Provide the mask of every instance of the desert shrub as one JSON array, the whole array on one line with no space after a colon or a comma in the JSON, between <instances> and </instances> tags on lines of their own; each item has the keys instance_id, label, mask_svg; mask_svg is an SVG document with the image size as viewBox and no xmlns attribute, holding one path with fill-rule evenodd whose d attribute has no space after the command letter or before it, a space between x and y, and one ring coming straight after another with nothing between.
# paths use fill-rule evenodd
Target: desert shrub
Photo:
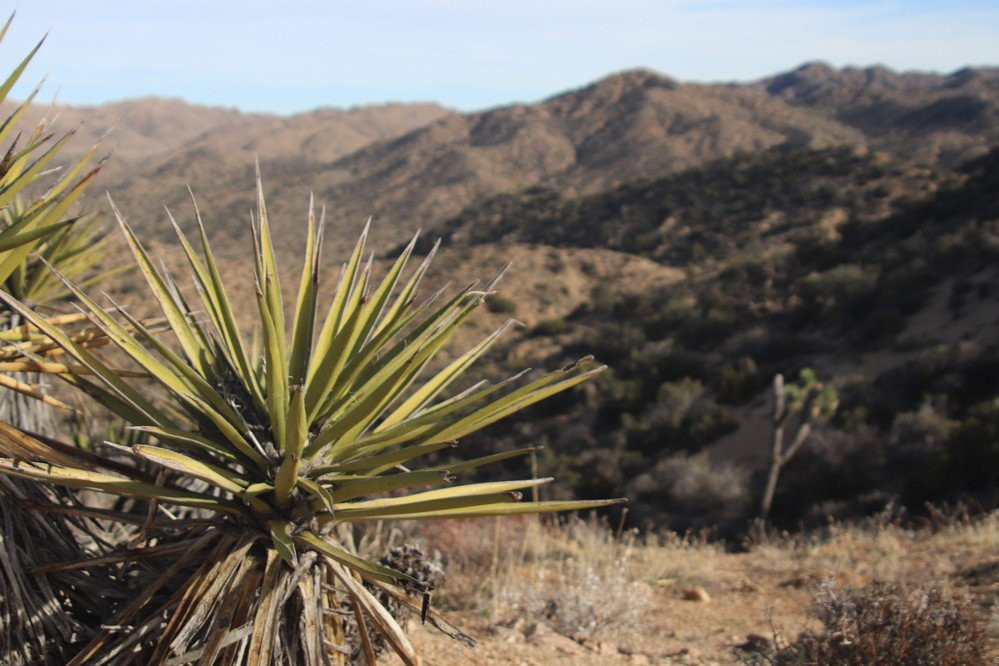
<instances>
[{"instance_id":1,"label":"desert shrub","mask_svg":"<svg viewBox=\"0 0 999 666\"><path fill-rule=\"evenodd\" d=\"M724 408L706 397L704 385L698 380L686 377L678 381L664 382L659 388L655 402L628 425L628 436L630 445L637 450L652 454L665 451L697 450L734 429L736 425Z\"/></svg>"},{"instance_id":2,"label":"desert shrub","mask_svg":"<svg viewBox=\"0 0 999 666\"><path fill-rule=\"evenodd\" d=\"M762 388L765 381L752 357L745 356L732 363L728 363L722 368L718 387L719 399L724 402L737 405L745 403Z\"/></svg>"},{"instance_id":3,"label":"desert shrub","mask_svg":"<svg viewBox=\"0 0 999 666\"><path fill-rule=\"evenodd\" d=\"M966 275L955 280L952 285L948 299L948 305L951 311L952 316L959 316L963 308L968 297L971 293L974 287L973 283Z\"/></svg>"},{"instance_id":4,"label":"desert shrub","mask_svg":"<svg viewBox=\"0 0 999 666\"><path fill-rule=\"evenodd\" d=\"M971 493L996 490L999 486L999 398L972 406L966 418L950 430L941 450L923 460L921 465L915 468L908 479L902 496L909 506L918 506L927 501L937 501L949 499L957 488L963 493Z\"/></svg>"},{"instance_id":5,"label":"desert shrub","mask_svg":"<svg viewBox=\"0 0 999 666\"><path fill-rule=\"evenodd\" d=\"M636 364L636 369L647 375L653 390L651 395L656 395L657 387L661 382L680 381L688 377L700 377L704 372L704 363L696 354L685 349L671 340L664 340L647 344L641 351L641 357Z\"/></svg>"},{"instance_id":6,"label":"desert shrub","mask_svg":"<svg viewBox=\"0 0 999 666\"><path fill-rule=\"evenodd\" d=\"M565 262L558 252L553 249L547 253L545 265L548 269L557 274L563 272L566 268L566 264Z\"/></svg>"},{"instance_id":7,"label":"desert shrub","mask_svg":"<svg viewBox=\"0 0 999 666\"><path fill-rule=\"evenodd\" d=\"M890 186L885 183L881 183L876 186L871 190L869 194L873 197L878 199L882 199L887 197L891 195L892 191Z\"/></svg>"},{"instance_id":8,"label":"desert shrub","mask_svg":"<svg viewBox=\"0 0 999 666\"><path fill-rule=\"evenodd\" d=\"M561 525L545 527L534 521L525 521L526 528L517 547L502 549L492 566L493 586L480 600L480 609L489 611L500 622L510 624L519 620L544 622L557 632L577 640L630 637L641 632L648 612L654 607L652 589L647 582L666 574L668 564L655 537L642 537L630 531L618 537L604 522L572 519Z\"/></svg>"},{"instance_id":9,"label":"desert shrub","mask_svg":"<svg viewBox=\"0 0 999 666\"><path fill-rule=\"evenodd\" d=\"M611 368L601 379L601 385L605 390L605 398L602 411L607 413L607 417L619 420L623 412L633 411L640 408L644 401L642 382L636 378L630 378L622 373L616 373Z\"/></svg>"},{"instance_id":10,"label":"desert shrub","mask_svg":"<svg viewBox=\"0 0 999 666\"><path fill-rule=\"evenodd\" d=\"M565 332L569 326L564 319L553 318L543 320L536 325L532 330L532 334L536 336L554 336Z\"/></svg>"},{"instance_id":11,"label":"desert shrub","mask_svg":"<svg viewBox=\"0 0 999 666\"><path fill-rule=\"evenodd\" d=\"M881 664L940 665L986 664L987 637L985 629L969 600L961 597L949 597L939 587L929 586L910 591L899 585L877 583L861 588L837 588L830 582L821 587L811 613L821 624L821 630L803 632L794 642L778 647L767 661L774 664L835 664L864 666Z\"/></svg>"},{"instance_id":12,"label":"desert shrub","mask_svg":"<svg viewBox=\"0 0 999 666\"><path fill-rule=\"evenodd\" d=\"M872 281L872 277L864 267L853 263L847 263L838 265L826 271L813 273L807 276L802 285L802 295L813 316L825 313L852 309L867 292Z\"/></svg>"},{"instance_id":13,"label":"desert shrub","mask_svg":"<svg viewBox=\"0 0 999 666\"><path fill-rule=\"evenodd\" d=\"M678 426L682 420L690 414L704 394L705 389L701 381L685 377L678 381L664 382L659 388L657 396L658 405L665 411L666 417L672 425Z\"/></svg>"},{"instance_id":14,"label":"desert shrub","mask_svg":"<svg viewBox=\"0 0 999 666\"><path fill-rule=\"evenodd\" d=\"M497 314L513 314L516 310L516 302L512 299L495 294L491 294L486 297L485 304L489 312Z\"/></svg>"},{"instance_id":15,"label":"desert shrub","mask_svg":"<svg viewBox=\"0 0 999 666\"><path fill-rule=\"evenodd\" d=\"M917 410L909 412L903 412L896 414L889 434L889 441L893 448L920 451L937 451L953 429L956 423L947 417L943 408L938 401L926 400Z\"/></svg>"},{"instance_id":16,"label":"desert shrub","mask_svg":"<svg viewBox=\"0 0 999 666\"><path fill-rule=\"evenodd\" d=\"M970 408L968 418L949 436L945 444L946 454L955 474L959 475L968 490L999 484L999 397Z\"/></svg>"},{"instance_id":17,"label":"desert shrub","mask_svg":"<svg viewBox=\"0 0 999 666\"><path fill-rule=\"evenodd\" d=\"M748 473L746 469L724 462L713 462L705 451L692 455L681 453L664 458L653 467L635 477L628 485L627 491L634 504L633 510L640 514L666 512L669 516L671 525L677 529L699 528L723 523L730 519L741 516L749 501Z\"/></svg>"}]
</instances>

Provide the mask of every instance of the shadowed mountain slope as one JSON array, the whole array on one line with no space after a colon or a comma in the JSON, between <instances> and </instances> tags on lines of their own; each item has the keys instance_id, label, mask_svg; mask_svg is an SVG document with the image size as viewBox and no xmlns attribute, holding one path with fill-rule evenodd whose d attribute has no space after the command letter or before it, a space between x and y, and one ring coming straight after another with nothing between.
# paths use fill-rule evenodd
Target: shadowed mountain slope
<instances>
[{"instance_id":1,"label":"shadowed mountain slope","mask_svg":"<svg viewBox=\"0 0 999 666\"><path fill-rule=\"evenodd\" d=\"M760 81L758 88L793 105L815 111L827 117L860 130L871 146L925 162L953 166L981 154L999 140L999 68L965 68L948 75L907 72L898 73L884 67L834 69L822 63L812 62L793 71Z\"/></svg>"}]
</instances>

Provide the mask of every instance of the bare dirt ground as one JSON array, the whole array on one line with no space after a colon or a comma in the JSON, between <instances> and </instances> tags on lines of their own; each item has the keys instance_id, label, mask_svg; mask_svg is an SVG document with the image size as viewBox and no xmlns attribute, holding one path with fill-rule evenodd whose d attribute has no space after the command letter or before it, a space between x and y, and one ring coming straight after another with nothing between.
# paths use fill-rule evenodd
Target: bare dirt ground
<instances>
[{"instance_id":1,"label":"bare dirt ground","mask_svg":"<svg viewBox=\"0 0 999 666\"><path fill-rule=\"evenodd\" d=\"M982 520L931 530L910 531L895 527L835 527L822 537L773 539L744 553L726 553L711 544L672 540L653 546L605 535L563 529L539 535L533 528L500 532L503 546L494 551L505 562L490 565L487 572L493 576L482 588L461 590L457 598L441 590L443 606L459 607L447 616L479 642L472 650L411 619L406 627L426 664L722 664L739 662L740 646L778 636L789 641L815 622L806 615L818 582L829 578L842 585L863 585L878 579L914 586L933 581L958 594L968 594L980 611L990 631L993 664L999 662L999 514ZM552 598L572 601L564 612L552 607ZM580 568L565 565L573 558L585 561ZM593 574L598 580L596 586L581 580ZM628 607L629 594L640 612ZM610 587L625 588L623 597ZM464 576L474 575L466 563Z\"/></svg>"}]
</instances>

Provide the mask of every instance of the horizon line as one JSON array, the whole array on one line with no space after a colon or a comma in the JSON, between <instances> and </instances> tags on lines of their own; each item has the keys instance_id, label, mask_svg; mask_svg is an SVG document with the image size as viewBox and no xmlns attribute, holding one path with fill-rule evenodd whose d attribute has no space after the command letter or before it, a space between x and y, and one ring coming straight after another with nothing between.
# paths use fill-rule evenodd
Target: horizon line
<instances>
[{"instance_id":1,"label":"horizon line","mask_svg":"<svg viewBox=\"0 0 999 666\"><path fill-rule=\"evenodd\" d=\"M57 89L52 101L47 103L35 102L32 106L53 106L78 109L97 108L151 100L180 103L193 107L234 111L244 115L268 115L280 117L290 117L328 111L350 112L380 107L428 105L463 114L478 113L512 106L537 104L584 89L615 77L637 72L648 72L661 78L685 85L716 86L757 84L770 79L800 71L810 66L821 65L838 72L850 71L884 70L896 75L921 75L948 78L965 71L998 70L999 63L970 63L948 70L938 70L914 68L899 69L883 63L835 65L824 59L809 59L793 67L757 77L709 79L681 79L650 66L641 65L614 70L581 83L532 99L510 99L482 106L461 107L432 99L393 99L373 100L346 105L324 104L287 111L263 108L254 108L235 103L204 101L180 94L153 92L107 99L99 102L60 101L60 89ZM19 103L24 98L15 98ZM47 81L48 74L41 81Z\"/></svg>"}]
</instances>

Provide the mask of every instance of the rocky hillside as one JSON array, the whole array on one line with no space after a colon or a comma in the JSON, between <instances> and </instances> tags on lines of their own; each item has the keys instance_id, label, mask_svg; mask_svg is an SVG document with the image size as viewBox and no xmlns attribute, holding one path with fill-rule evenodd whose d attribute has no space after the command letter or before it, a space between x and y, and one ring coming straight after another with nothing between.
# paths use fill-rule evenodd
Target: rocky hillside
<instances>
[{"instance_id":1,"label":"rocky hillside","mask_svg":"<svg viewBox=\"0 0 999 666\"><path fill-rule=\"evenodd\" d=\"M999 488L999 389L995 372L999 351L999 304L995 266L999 256L999 149L954 172L929 170L902 160L840 148L773 152L716 162L705 168L574 199L539 190L497 199L467 211L445 224L455 245L475 249L491 234L514 247L524 243L567 250L601 246L685 267L684 278L660 287L635 283L623 276L598 281L589 298L566 317L545 320L523 333L520 348L534 349L552 367L589 351L611 367L595 386L532 412L521 423L498 427L466 445L486 449L528 441L547 442L544 469L572 482L580 496L622 493L633 500L631 516L681 527L738 526L756 510L769 448L769 382L778 371L792 377L808 366L840 389L840 411L785 472L773 517L792 524L858 514L896 500L913 508L969 493L983 502L995 502ZM519 365L497 358L495 374Z\"/></svg>"},{"instance_id":2,"label":"rocky hillside","mask_svg":"<svg viewBox=\"0 0 999 666\"><path fill-rule=\"evenodd\" d=\"M120 207L143 234L172 251L162 204L170 206L183 227L193 224L186 184L193 186L239 301L252 305L252 284L241 280L253 197L253 157L259 156L279 250L289 267L297 264L309 193L327 205L329 257L339 257L369 215L375 217L374 248L383 255L423 227L423 252L437 236L446 243L430 286L494 274L509 260L514 268L471 334L481 334L511 316L526 324L480 371L491 378L526 364L550 367L591 351L612 368L599 382L466 443L471 449L493 450L530 441L551 443L540 464L580 495L630 495L633 518L681 526L742 525L755 510L768 439L768 383L775 373L813 367L841 392L840 410L784 475L773 516L789 525L866 512L894 498L911 506L970 494L983 503L996 498L999 330L997 175L999 171L999 74L996 69L967 69L948 75L898 73L882 68L836 70L816 63L756 83L720 85L686 84L646 70L620 73L536 103L462 114L431 105L393 105L275 117L149 99L93 109L80 145L114 116L118 158L102 178ZM62 121L72 122L87 110L62 109Z\"/></svg>"},{"instance_id":3,"label":"rocky hillside","mask_svg":"<svg viewBox=\"0 0 999 666\"><path fill-rule=\"evenodd\" d=\"M281 194L271 213L288 223L299 218L309 192L330 203L333 227L351 236L358 222L372 214L378 221L383 241L398 242L404 229L429 228L490 196L546 184L568 192L590 192L635 179L675 172L738 153L758 151L786 143L816 147L844 144L863 145L860 132L746 88L684 85L646 71L623 73L534 105L520 105L464 115L452 114L394 140L376 142L338 160L289 164L284 160L261 160L269 190ZM242 169L204 173L195 181L197 192L219 218L215 227L228 235L233 224L239 224L252 194L245 163ZM152 195L177 207L185 197L160 171L138 174L116 186L116 197L125 202L140 225L153 226L150 216L136 201ZM175 164L196 165L205 156L202 147L176 155Z\"/></svg>"},{"instance_id":4,"label":"rocky hillside","mask_svg":"<svg viewBox=\"0 0 999 666\"><path fill-rule=\"evenodd\" d=\"M174 186L183 190L186 183L197 184L204 175L242 171L258 157L263 161L292 162L301 165L335 160L373 142L392 139L448 114L447 110L435 104L387 104L347 109L323 108L290 116L258 113L243 113L238 110L189 104L180 100L149 97L94 106L32 106L21 123L28 129L45 117L53 128L77 130L62 154L69 159L79 155L100 140L104 151L114 153L101 177L104 186L116 194L145 177L153 180L165 191ZM14 104L8 101L1 110L10 112Z\"/></svg>"},{"instance_id":5,"label":"rocky hillside","mask_svg":"<svg viewBox=\"0 0 999 666\"><path fill-rule=\"evenodd\" d=\"M761 81L757 88L769 95L858 129L872 147L889 151L927 163L954 166L979 154L999 140L999 110L996 105L999 94L999 68L965 68L946 76L913 72L897 73L883 67L834 69L822 63L809 63L795 70Z\"/></svg>"}]
</instances>

